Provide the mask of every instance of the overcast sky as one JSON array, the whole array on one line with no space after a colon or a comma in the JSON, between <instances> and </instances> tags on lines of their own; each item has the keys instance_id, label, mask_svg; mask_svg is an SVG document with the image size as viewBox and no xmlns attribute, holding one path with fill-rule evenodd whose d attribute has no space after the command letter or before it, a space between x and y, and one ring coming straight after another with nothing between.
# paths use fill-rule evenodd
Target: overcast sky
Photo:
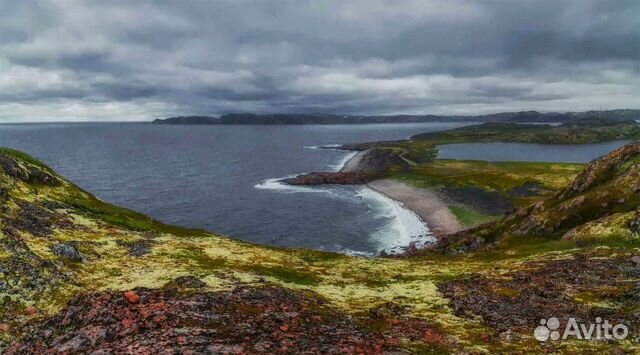
<instances>
[{"instance_id":1,"label":"overcast sky","mask_svg":"<svg viewBox=\"0 0 640 355\"><path fill-rule=\"evenodd\" d=\"M238 0L202 1L159 1L3 0L0 6L0 121L119 120L144 120L178 114L221 114L231 112L319 112L373 114L413 113L470 114L520 110L561 111L619 108L640 108L640 1L577 1L543 0L523 1L332 0L248 1Z\"/></svg>"}]
</instances>

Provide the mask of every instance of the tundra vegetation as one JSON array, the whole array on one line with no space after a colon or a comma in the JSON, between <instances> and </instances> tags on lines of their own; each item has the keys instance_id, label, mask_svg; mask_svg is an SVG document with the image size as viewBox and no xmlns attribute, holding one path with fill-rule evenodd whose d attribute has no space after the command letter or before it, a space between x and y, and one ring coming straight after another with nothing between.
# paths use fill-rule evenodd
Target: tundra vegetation
<instances>
[{"instance_id":1,"label":"tundra vegetation","mask_svg":"<svg viewBox=\"0 0 640 355\"><path fill-rule=\"evenodd\" d=\"M0 342L8 355L31 351L59 353L160 352L268 353L273 352L377 353L394 350L415 353L631 353L639 351L634 327L640 325L640 211L640 144L631 144L589 164L498 163L433 160L435 147L443 142L502 141L590 142L638 136L638 127L627 123L603 127L539 127L491 124L419 136L407 141L376 143L376 147L396 151L411 167L388 171L389 176L420 186L447 189L472 189L496 195L513 206L507 216L490 215L492 221L442 239L434 248L395 258L365 258L308 250L284 249L249 244L209 232L169 226L135 212L107 204L25 154L8 149L0 151ZM575 340L539 342L532 337L538 322L551 316L591 321L598 317L631 326L628 339L614 342ZM459 216L471 225L487 220L480 209L451 198Z\"/></svg>"},{"instance_id":2,"label":"tundra vegetation","mask_svg":"<svg viewBox=\"0 0 640 355\"><path fill-rule=\"evenodd\" d=\"M584 118L576 122L570 122L555 126L535 124L489 123L415 135L405 140L343 145L343 149L363 151L385 151L402 159L402 164L396 164L367 178L393 178L418 187L434 190L449 204L452 211L465 225L472 226L500 218L506 213L551 195L564 187L585 168L585 164L564 163L516 162L497 162L438 159L438 146L447 144L503 142L549 144L580 144L597 143L616 140L640 140L640 125L633 119L612 122L606 119Z\"/></svg>"}]
</instances>

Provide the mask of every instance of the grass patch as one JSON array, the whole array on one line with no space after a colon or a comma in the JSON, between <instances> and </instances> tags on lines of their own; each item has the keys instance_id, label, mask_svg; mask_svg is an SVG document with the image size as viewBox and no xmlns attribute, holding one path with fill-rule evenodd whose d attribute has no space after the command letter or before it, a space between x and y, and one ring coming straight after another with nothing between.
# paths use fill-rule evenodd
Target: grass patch
<instances>
[{"instance_id":1,"label":"grass patch","mask_svg":"<svg viewBox=\"0 0 640 355\"><path fill-rule=\"evenodd\" d=\"M63 202L75 208L90 217L103 220L103 221L134 231L142 231L164 233L169 233L180 236L187 236L207 233L206 231L173 226L162 223L142 214L128 209L115 206L104 202L92 195L87 193L82 194L76 193Z\"/></svg>"},{"instance_id":2,"label":"grass patch","mask_svg":"<svg viewBox=\"0 0 640 355\"><path fill-rule=\"evenodd\" d=\"M452 205L448 207L461 223L468 227L479 225L499 219L502 216L496 215L490 215L479 212L473 209L467 207L457 206Z\"/></svg>"},{"instance_id":3,"label":"grass patch","mask_svg":"<svg viewBox=\"0 0 640 355\"><path fill-rule=\"evenodd\" d=\"M248 269L251 271L261 275L275 278L286 283L292 283L300 285L308 286L317 284L319 281L316 275L312 273L304 271L300 271L295 269L278 266L251 265Z\"/></svg>"},{"instance_id":4,"label":"grass patch","mask_svg":"<svg viewBox=\"0 0 640 355\"><path fill-rule=\"evenodd\" d=\"M528 182L535 182L543 185L546 190L553 191L563 188L579 173L584 169L585 164L551 163L525 162L496 162L461 160L442 160L438 159L428 163L419 165L407 172L402 172L393 177L408 181L419 187L477 187L489 191L499 191L508 196L510 190L521 186Z\"/></svg>"},{"instance_id":5,"label":"grass patch","mask_svg":"<svg viewBox=\"0 0 640 355\"><path fill-rule=\"evenodd\" d=\"M56 174L55 172L39 160L25 153L9 148L4 147L0 147L0 153L5 154L14 158L24 161L44 170L50 173Z\"/></svg>"}]
</instances>

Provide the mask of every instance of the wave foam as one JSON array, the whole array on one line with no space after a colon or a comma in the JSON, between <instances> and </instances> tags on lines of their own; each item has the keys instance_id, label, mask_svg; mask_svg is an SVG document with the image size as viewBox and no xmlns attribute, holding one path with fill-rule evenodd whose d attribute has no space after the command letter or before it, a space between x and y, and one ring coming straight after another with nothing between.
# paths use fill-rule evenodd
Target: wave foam
<instances>
[{"instance_id":1,"label":"wave foam","mask_svg":"<svg viewBox=\"0 0 640 355\"><path fill-rule=\"evenodd\" d=\"M277 190L281 192L289 193L313 192L318 193L327 193L330 191L323 189L315 188L303 186L297 186L284 183L283 180L291 178L298 176L298 174L277 178L267 179L255 185L254 188L258 189L269 190Z\"/></svg>"},{"instance_id":2,"label":"wave foam","mask_svg":"<svg viewBox=\"0 0 640 355\"><path fill-rule=\"evenodd\" d=\"M435 238L423 220L416 214L397 201L390 198L383 194L369 188L364 188L358 192L360 196L371 208L373 213L380 216L392 220L387 225L372 234L372 238L378 243L381 250L389 254L396 254L404 252L410 247L421 248L425 247L435 242Z\"/></svg>"},{"instance_id":3,"label":"wave foam","mask_svg":"<svg viewBox=\"0 0 640 355\"><path fill-rule=\"evenodd\" d=\"M343 145L339 144L326 144L328 145L310 146L304 146L305 149L309 149L318 150L322 149L335 150L340 150L342 149L338 149Z\"/></svg>"},{"instance_id":4,"label":"wave foam","mask_svg":"<svg viewBox=\"0 0 640 355\"><path fill-rule=\"evenodd\" d=\"M355 151L347 154L343 157L342 158L338 163L330 165L329 168L330 169L336 172L338 172L354 157L359 153Z\"/></svg>"},{"instance_id":5,"label":"wave foam","mask_svg":"<svg viewBox=\"0 0 640 355\"><path fill-rule=\"evenodd\" d=\"M336 249L337 249L339 253L348 255L352 256L365 257L374 257L377 255L375 254L370 252L358 251L347 248L341 248L337 247Z\"/></svg>"}]
</instances>

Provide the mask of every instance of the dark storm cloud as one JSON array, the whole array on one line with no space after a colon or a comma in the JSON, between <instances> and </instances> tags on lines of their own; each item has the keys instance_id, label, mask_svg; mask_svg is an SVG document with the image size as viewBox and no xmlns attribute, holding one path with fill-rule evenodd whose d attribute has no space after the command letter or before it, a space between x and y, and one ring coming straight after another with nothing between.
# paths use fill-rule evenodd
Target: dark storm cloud
<instances>
[{"instance_id":1,"label":"dark storm cloud","mask_svg":"<svg viewBox=\"0 0 640 355\"><path fill-rule=\"evenodd\" d=\"M142 119L175 114L216 114L239 111L269 112L414 113L473 113L520 109L557 110L583 110L595 108L637 107L637 94L640 90L640 1L427 1L423 0L297 1L200 0L188 1L130 1L88 2L77 0L23 1L3 1L0 23L0 119Z\"/></svg>"}]
</instances>

